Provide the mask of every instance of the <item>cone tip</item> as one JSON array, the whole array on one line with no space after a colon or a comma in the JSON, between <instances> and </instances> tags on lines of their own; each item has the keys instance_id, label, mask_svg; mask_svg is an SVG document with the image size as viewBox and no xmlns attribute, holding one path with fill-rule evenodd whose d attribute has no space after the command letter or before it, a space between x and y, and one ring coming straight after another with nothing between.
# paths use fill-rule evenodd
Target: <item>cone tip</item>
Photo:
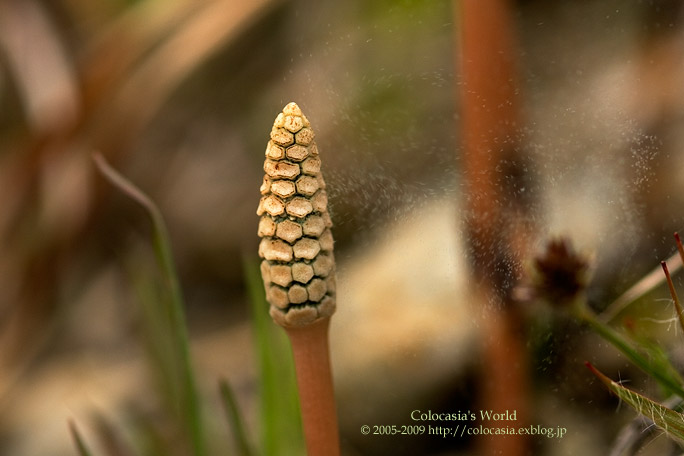
<instances>
[{"instance_id":1,"label":"cone tip","mask_svg":"<svg viewBox=\"0 0 684 456\"><path fill-rule=\"evenodd\" d=\"M283 114L287 115L300 116L302 115L302 112L298 105L294 102L289 102L283 109Z\"/></svg>"}]
</instances>

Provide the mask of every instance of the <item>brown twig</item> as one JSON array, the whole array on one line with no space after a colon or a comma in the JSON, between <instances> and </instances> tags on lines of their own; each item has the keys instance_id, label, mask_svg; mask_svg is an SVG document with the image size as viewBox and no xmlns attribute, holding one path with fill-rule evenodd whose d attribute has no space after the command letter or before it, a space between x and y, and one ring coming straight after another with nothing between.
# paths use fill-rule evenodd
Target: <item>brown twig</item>
<instances>
[{"instance_id":1,"label":"brown twig","mask_svg":"<svg viewBox=\"0 0 684 456\"><path fill-rule=\"evenodd\" d=\"M607 323L611 321L616 317L632 303L638 299L662 284L666 279L662 272L662 267L656 267L650 272L622 294L601 313L600 320ZM673 274L682 268L682 261L679 254L675 254L666 260L669 265L670 272Z\"/></svg>"},{"instance_id":2,"label":"brown twig","mask_svg":"<svg viewBox=\"0 0 684 456\"><path fill-rule=\"evenodd\" d=\"M681 304L678 297L669 271L666 262L662 260L661 265L664 272L670 293L672 297L675 307L680 326L684 331L684 317Z\"/></svg>"}]
</instances>

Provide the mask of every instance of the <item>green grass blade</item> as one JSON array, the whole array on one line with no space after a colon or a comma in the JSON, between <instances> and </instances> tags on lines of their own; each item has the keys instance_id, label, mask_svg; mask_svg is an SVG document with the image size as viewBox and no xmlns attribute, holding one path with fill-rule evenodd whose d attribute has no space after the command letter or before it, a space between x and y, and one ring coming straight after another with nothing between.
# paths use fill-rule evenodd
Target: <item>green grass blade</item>
<instances>
[{"instance_id":1,"label":"green grass blade","mask_svg":"<svg viewBox=\"0 0 684 456\"><path fill-rule=\"evenodd\" d=\"M267 302L258 263L254 261L244 261L244 268L252 308L252 314L260 372L260 388L261 410L260 416L261 440L261 454L269 456L284 455L300 455L306 453L305 449L293 359L288 339L283 329L274 324L268 312L269 306Z\"/></svg>"},{"instance_id":2,"label":"green grass blade","mask_svg":"<svg viewBox=\"0 0 684 456\"><path fill-rule=\"evenodd\" d=\"M251 449L247 435L235 396L232 389L226 380L222 379L219 383L220 394L227 417L234 435L235 442L240 456L251 456L254 454Z\"/></svg>"},{"instance_id":3,"label":"green grass blade","mask_svg":"<svg viewBox=\"0 0 684 456\"><path fill-rule=\"evenodd\" d=\"M647 337L638 335L633 325L627 327L632 329L628 333L632 339L647 356L653 369L663 373L671 378L677 385L684 385L684 380L676 367L672 363L666 351L663 347ZM664 392L666 396L672 392L668 390Z\"/></svg>"},{"instance_id":4,"label":"green grass blade","mask_svg":"<svg viewBox=\"0 0 684 456\"><path fill-rule=\"evenodd\" d=\"M70 420L69 423L69 429L75 444L77 448L78 454L81 456L92 456L93 454L89 449L85 443L79 432L75 423Z\"/></svg>"},{"instance_id":5,"label":"green grass blade","mask_svg":"<svg viewBox=\"0 0 684 456\"><path fill-rule=\"evenodd\" d=\"M100 154L95 154L93 158L100 172L118 189L141 205L151 218L153 229L153 241L155 253L164 283L168 290L170 299L169 306L167 310L170 321L170 333L174 335L176 340L176 351L181 368L180 372L183 391L179 402L182 410L181 419L183 419L191 440L195 456L203 456L207 454L201 418L200 404L190 358L189 340L185 319L182 294L175 268L167 229L160 211L151 199L142 191L111 167Z\"/></svg>"},{"instance_id":6,"label":"green grass blade","mask_svg":"<svg viewBox=\"0 0 684 456\"><path fill-rule=\"evenodd\" d=\"M137 300L140 304L138 317L141 322L141 337L146 353L150 373L155 383L155 389L164 401L168 409L173 411L175 416L181 416L182 412L178 398L182 397L182 390L180 368L174 348L175 344L173 338L168 329L170 325L170 320L163 301L167 298L158 281L151 276L151 268L146 264L148 259L140 255L136 255L129 266L130 274L130 282L134 284Z\"/></svg>"},{"instance_id":7,"label":"green grass blade","mask_svg":"<svg viewBox=\"0 0 684 456\"><path fill-rule=\"evenodd\" d=\"M589 324L599 335L614 346L621 352L634 364L640 369L652 377L662 387L671 394L675 394L684 400L684 390L678 376L674 376L667 370L663 370L657 361L648 358L633 347L628 341L612 328L598 320L586 310L581 316L582 320Z\"/></svg>"},{"instance_id":8,"label":"green grass blade","mask_svg":"<svg viewBox=\"0 0 684 456\"><path fill-rule=\"evenodd\" d=\"M606 385L608 389L633 408L642 415L651 420L669 436L677 440L681 443L684 443L684 414L672 410L660 404L653 401L646 397L626 388L610 379L589 363L587 363L587 367Z\"/></svg>"}]
</instances>

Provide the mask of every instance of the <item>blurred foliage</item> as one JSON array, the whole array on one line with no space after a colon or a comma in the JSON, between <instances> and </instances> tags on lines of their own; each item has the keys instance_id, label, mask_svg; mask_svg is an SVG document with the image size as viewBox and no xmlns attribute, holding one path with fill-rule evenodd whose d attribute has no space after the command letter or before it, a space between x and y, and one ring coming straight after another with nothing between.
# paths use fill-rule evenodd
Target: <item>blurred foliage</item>
<instances>
[{"instance_id":1,"label":"blurred foliage","mask_svg":"<svg viewBox=\"0 0 684 456\"><path fill-rule=\"evenodd\" d=\"M153 226L152 242L160 274L162 292L144 304L145 328L144 332L149 340L153 370L162 384L162 391L167 393L168 415L175 416L177 422L174 427L186 434L194 455L201 456L206 454L206 445L201 416L201 409L194 372L190 357L190 348L185 317L185 307L165 222L158 208L151 199L112 168L100 155L96 155L95 160L100 171L115 187L146 209ZM170 446L164 453L171 454Z\"/></svg>"},{"instance_id":2,"label":"blurred foliage","mask_svg":"<svg viewBox=\"0 0 684 456\"><path fill-rule=\"evenodd\" d=\"M203 424L201 400L196 385L184 312L184 302L176 271L168 233L161 213L152 200L133 184L118 173L100 155L96 155L95 160L100 171L119 190L145 208L153 224L152 241L159 271L159 280L142 280L143 333L148 342L150 364L165 400L165 416L175 418L171 426L174 442L167 442L153 437L157 432L143 437L143 441L158 440L158 449L151 454L192 454L199 456L207 454L207 446L215 448L217 444L207 445L205 428ZM259 270L254 261L245 265L252 308L252 317L260 366L261 430L261 454L274 455L298 455L304 452L301 421L294 372L294 364L284 332L271 323ZM251 454L244 423L233 392L227 381L221 379L219 391L232 428L236 446L244 456ZM71 429L79 451L83 454L90 454L73 424ZM186 442L180 444L175 439L184 434ZM153 293L143 291L150 288L161 289ZM145 432L144 427L137 432Z\"/></svg>"},{"instance_id":3,"label":"blurred foliage","mask_svg":"<svg viewBox=\"0 0 684 456\"><path fill-rule=\"evenodd\" d=\"M269 307L266 299L258 261L245 261L245 273L252 306L252 317L257 339L257 349L260 368L259 386L260 410L261 454L274 455L289 455L296 456L305 452L302 427L294 368L294 362L287 337L283 329L272 324L271 318L267 311Z\"/></svg>"},{"instance_id":4,"label":"blurred foliage","mask_svg":"<svg viewBox=\"0 0 684 456\"><path fill-rule=\"evenodd\" d=\"M259 395L266 413L277 405L294 414L294 396L281 394L288 368L277 364L286 354L263 344L278 342L280 335L256 329L258 357L241 338L233 346L202 344L216 335L236 335L251 316L257 326L270 322L249 311L247 294L259 310L259 290L240 260L256 251L255 210L263 149L274 112L293 99L305 108L315 126L325 163L340 259L351 262L368 247L366 241L408 221L406 216L442 197L460 200L463 188L459 179L458 18L452 1L307 2L300 0L54 0L0 0L0 14L0 338L0 454L61 454L73 450L64 415L74 416L87 444L104 441L90 416L92 408L103 409L124 440L149 455L167 452L170 424L159 413L182 388L171 379L170 336L158 323L159 303L167 297L153 264L146 215L96 177L90 156L96 150L148 193L166 216L185 294L189 333L198 364L197 375L209 442L231 450L215 379L226 378L243 413L245 434L261 431L260 449L288 427L256 418L253 398ZM650 269L654 258L667 256L670 245L662 237L682 225L681 136L681 2L600 0L548 2L528 0L513 2L520 33L521 93L525 100L527 151L540 172L540 180L525 190L544 195L534 219L553 232L566 232L597 253L596 279L588 291L591 308L599 309ZM586 332L559 320L538 327L543 368L534 373L540 391L559 389L559 404L591 403L578 423L596 415L611 430L626 419L613 413L614 403L595 397L576 367L582 356L599 357L610 376L619 369L640 385L644 381L619 358L608 361L597 347L585 348ZM669 337L661 324L652 322L654 293L625 311L660 339ZM147 338L156 360L140 369L139 336ZM457 443L413 440L409 443L447 452ZM667 344L647 355L661 365L671 354ZM356 446L371 445L352 428L346 439ZM454 391L438 390L430 398L454 397ZM248 351L258 369L239 356ZM610 435L596 437L607 446ZM389 371L388 359L378 364ZM367 410L374 407L370 391Z\"/></svg>"},{"instance_id":5,"label":"blurred foliage","mask_svg":"<svg viewBox=\"0 0 684 456\"><path fill-rule=\"evenodd\" d=\"M80 456L92 456L92 452L88 448L81 436L75 424L70 422L70 430Z\"/></svg>"}]
</instances>

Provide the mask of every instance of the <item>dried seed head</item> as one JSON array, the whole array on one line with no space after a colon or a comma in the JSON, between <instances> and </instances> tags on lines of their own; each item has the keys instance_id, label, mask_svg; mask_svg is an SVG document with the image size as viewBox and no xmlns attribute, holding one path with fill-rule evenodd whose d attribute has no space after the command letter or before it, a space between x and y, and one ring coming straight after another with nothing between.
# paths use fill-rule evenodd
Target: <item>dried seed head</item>
<instances>
[{"instance_id":1,"label":"dried seed head","mask_svg":"<svg viewBox=\"0 0 684 456\"><path fill-rule=\"evenodd\" d=\"M517 298L522 301L539 300L545 301L556 307L566 307L574 302L576 298L586 291L589 282L591 259L575 251L569 239L558 238L551 240L547 243L543 252L534 258L532 267L531 276L528 280L516 289L515 293Z\"/></svg>"},{"instance_id":2,"label":"dried seed head","mask_svg":"<svg viewBox=\"0 0 684 456\"><path fill-rule=\"evenodd\" d=\"M260 190L262 195L257 212L261 217L257 234L262 238L259 248L259 255L263 259L261 269L267 296L271 307L270 314L277 323L286 327L295 327L308 325L319 319L331 316L335 310L335 266L333 252L332 223L327 210L328 201L323 178L320 171L321 164L310 123L295 103L289 103L277 117L271 131L271 139L266 148L264 170L266 174Z\"/></svg>"}]
</instances>

